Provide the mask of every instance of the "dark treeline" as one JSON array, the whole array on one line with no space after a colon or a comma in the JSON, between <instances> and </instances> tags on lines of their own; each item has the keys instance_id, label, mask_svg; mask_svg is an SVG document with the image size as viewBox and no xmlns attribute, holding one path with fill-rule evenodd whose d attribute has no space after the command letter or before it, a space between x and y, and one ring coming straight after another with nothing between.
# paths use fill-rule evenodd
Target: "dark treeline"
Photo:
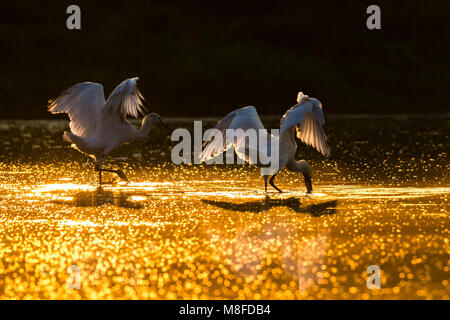
<instances>
[{"instance_id":1,"label":"dark treeline","mask_svg":"<svg viewBox=\"0 0 450 320\"><path fill-rule=\"evenodd\" d=\"M66 9L73 1L2 1L0 13L1 28L0 33L0 118L47 118L46 103L72 84L84 81L101 82L104 86L106 95L123 79L135 76L141 77L139 85L152 110L166 116L220 116L237 107L255 104L261 114L280 114L294 103L299 90L322 101L328 113L408 113L447 112L449 104L449 23L450 1L376 1L381 8L382 30L369 31L366 27L366 8L372 1L288 1L165 1L75 1L81 8L81 31L69 31L66 27Z\"/></svg>"}]
</instances>

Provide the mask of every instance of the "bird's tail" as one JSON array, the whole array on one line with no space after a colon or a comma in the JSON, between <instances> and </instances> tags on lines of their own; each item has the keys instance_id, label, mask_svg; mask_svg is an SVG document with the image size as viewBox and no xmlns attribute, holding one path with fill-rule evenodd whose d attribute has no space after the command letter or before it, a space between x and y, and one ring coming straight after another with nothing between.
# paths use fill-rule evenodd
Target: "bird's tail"
<instances>
[{"instance_id":1,"label":"bird's tail","mask_svg":"<svg viewBox=\"0 0 450 320\"><path fill-rule=\"evenodd\" d=\"M71 132L65 131L63 134L63 139L68 142L71 143L71 147L76 149L82 152L78 147L80 141L79 141L81 137L80 137L76 135Z\"/></svg>"},{"instance_id":2,"label":"bird's tail","mask_svg":"<svg viewBox=\"0 0 450 320\"><path fill-rule=\"evenodd\" d=\"M93 147L88 138L82 137L68 131L65 131L63 135L63 139L68 142L71 143L71 147L79 151L92 157L95 157L95 154L100 150L94 146L95 147Z\"/></svg>"}]
</instances>

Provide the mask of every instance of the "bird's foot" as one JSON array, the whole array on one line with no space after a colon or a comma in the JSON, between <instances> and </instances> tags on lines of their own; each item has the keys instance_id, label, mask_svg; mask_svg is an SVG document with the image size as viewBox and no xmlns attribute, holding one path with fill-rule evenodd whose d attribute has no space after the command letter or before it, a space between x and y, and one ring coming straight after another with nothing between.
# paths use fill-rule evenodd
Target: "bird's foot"
<instances>
[{"instance_id":1,"label":"bird's foot","mask_svg":"<svg viewBox=\"0 0 450 320\"><path fill-rule=\"evenodd\" d=\"M275 189L280 193L283 193L283 191L274 185L272 185L274 188Z\"/></svg>"},{"instance_id":2,"label":"bird's foot","mask_svg":"<svg viewBox=\"0 0 450 320\"><path fill-rule=\"evenodd\" d=\"M99 187L103 186L104 185L109 185L113 186L117 185L117 181L115 179L111 179L113 180L106 182L102 182L100 186Z\"/></svg>"},{"instance_id":3,"label":"bird's foot","mask_svg":"<svg viewBox=\"0 0 450 320\"><path fill-rule=\"evenodd\" d=\"M121 170L117 170L116 172L120 179L125 182L130 183L129 179L127 177L123 171Z\"/></svg>"}]
</instances>

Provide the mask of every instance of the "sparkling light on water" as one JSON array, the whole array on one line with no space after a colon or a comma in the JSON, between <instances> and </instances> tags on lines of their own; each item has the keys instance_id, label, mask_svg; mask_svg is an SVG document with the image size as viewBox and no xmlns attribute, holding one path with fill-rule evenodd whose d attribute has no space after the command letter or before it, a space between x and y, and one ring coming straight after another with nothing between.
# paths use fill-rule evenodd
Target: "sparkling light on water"
<instances>
[{"instance_id":1,"label":"sparkling light on water","mask_svg":"<svg viewBox=\"0 0 450 320\"><path fill-rule=\"evenodd\" d=\"M345 119L327 122L334 129L329 135L335 159L325 160L312 152L304 156L312 163L314 192L306 195L302 176L283 170L274 181L285 192L280 194L271 189L267 199L258 169L253 167L175 166L167 164L170 144L160 136L151 141L124 147L111 157L128 157L128 161L111 162L110 166L121 166L133 183L114 183L115 176L105 174L105 181L114 182L98 190L96 183L97 174L85 157L68 148L56 148L65 144L59 137L67 122L42 128L43 122L31 122L22 129L39 138L20 140L19 124L7 123L0 133L9 144L0 145L0 239L0 298L125 299L201 299L205 298L256 299L339 299L450 298L449 273L449 209L450 181L446 173L450 168L440 140L423 138L419 149L415 143L422 135L413 135L412 131L383 145L373 143L354 144L351 138L352 125ZM369 290L366 285L368 265L378 265L381 270L381 289ZM375 136L383 122L364 123L361 140ZM75 271L80 270L80 289L69 285ZM392 157L401 144L408 156L399 160ZM419 128L421 123L413 123L410 127ZM143 157L132 157L140 152Z\"/></svg>"}]
</instances>

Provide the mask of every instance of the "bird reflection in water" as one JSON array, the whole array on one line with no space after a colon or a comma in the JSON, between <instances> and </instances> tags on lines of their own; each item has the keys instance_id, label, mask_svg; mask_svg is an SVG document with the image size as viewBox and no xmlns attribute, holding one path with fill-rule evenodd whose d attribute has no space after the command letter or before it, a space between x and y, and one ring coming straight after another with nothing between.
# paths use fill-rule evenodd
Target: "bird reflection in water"
<instances>
[{"instance_id":1,"label":"bird reflection in water","mask_svg":"<svg viewBox=\"0 0 450 320\"><path fill-rule=\"evenodd\" d=\"M257 213L267 211L274 207L287 207L299 213L306 213L312 216L317 217L324 215L336 214L337 200L329 201L302 207L299 199L292 197L285 199L272 199L267 196L264 200L258 201L253 201L242 203L235 203L202 199L201 201L207 204L213 205L220 208L235 211Z\"/></svg>"},{"instance_id":2,"label":"bird reflection in water","mask_svg":"<svg viewBox=\"0 0 450 320\"><path fill-rule=\"evenodd\" d=\"M66 205L70 205L78 207L93 207L105 205L107 204L120 207L131 209L140 209L144 206L139 202L148 198L139 194L133 194L122 192L115 192L98 187L93 191L83 191L79 192L74 195L72 200L56 200L52 201L53 203Z\"/></svg>"}]
</instances>

